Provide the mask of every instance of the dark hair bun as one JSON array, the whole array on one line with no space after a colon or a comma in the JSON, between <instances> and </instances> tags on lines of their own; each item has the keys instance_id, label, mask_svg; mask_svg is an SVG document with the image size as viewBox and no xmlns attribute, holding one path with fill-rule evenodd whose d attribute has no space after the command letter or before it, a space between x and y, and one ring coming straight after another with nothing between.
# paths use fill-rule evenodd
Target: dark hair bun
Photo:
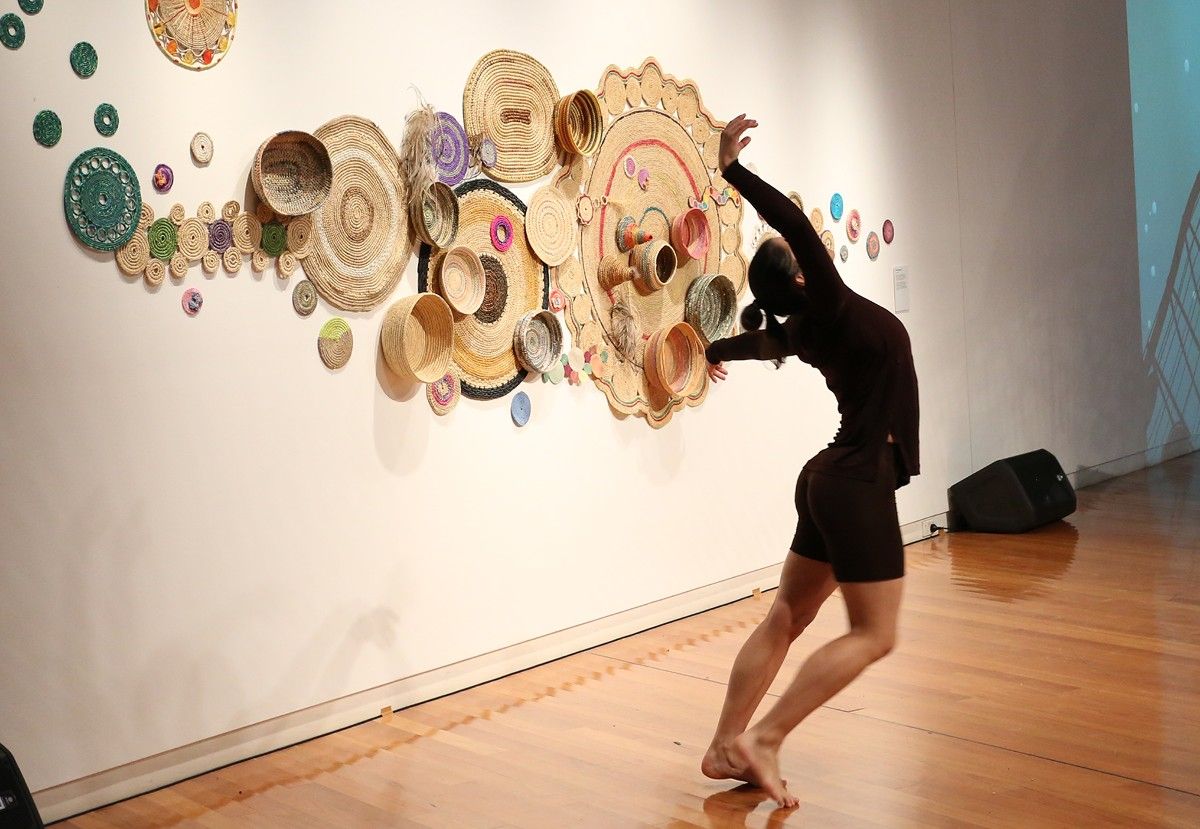
<instances>
[{"instance_id":1,"label":"dark hair bun","mask_svg":"<svg viewBox=\"0 0 1200 829\"><path fill-rule=\"evenodd\" d=\"M762 327L764 320L764 316L762 311L758 306L756 302L754 302L744 308L741 313L740 320L743 330L748 331L752 331L757 330Z\"/></svg>"}]
</instances>

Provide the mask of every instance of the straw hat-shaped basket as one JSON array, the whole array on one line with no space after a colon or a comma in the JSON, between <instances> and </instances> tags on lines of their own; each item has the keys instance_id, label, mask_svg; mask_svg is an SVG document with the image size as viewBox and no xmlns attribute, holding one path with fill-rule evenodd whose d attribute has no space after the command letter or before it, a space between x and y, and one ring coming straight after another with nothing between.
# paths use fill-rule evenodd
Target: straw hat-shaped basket
<instances>
[{"instance_id":1,"label":"straw hat-shaped basket","mask_svg":"<svg viewBox=\"0 0 1200 829\"><path fill-rule=\"evenodd\" d=\"M519 364L528 371L537 374L548 372L560 358L562 354L564 339L562 329L556 316L548 310L538 310L527 313L520 318L514 332L514 351Z\"/></svg>"},{"instance_id":2,"label":"straw hat-shaped basket","mask_svg":"<svg viewBox=\"0 0 1200 829\"><path fill-rule=\"evenodd\" d=\"M277 134L259 146L250 179L256 193L276 213L286 216L300 216L311 212L319 207L330 194L333 173L330 155L325 145L313 135L299 131L286 131Z\"/></svg>"},{"instance_id":3,"label":"straw hat-shaped basket","mask_svg":"<svg viewBox=\"0 0 1200 829\"><path fill-rule=\"evenodd\" d=\"M710 234L708 221L703 211L696 208L690 208L677 216L671 223L671 243L680 259L685 262L690 259L703 260L707 253L710 245Z\"/></svg>"},{"instance_id":4,"label":"straw hat-shaped basket","mask_svg":"<svg viewBox=\"0 0 1200 829\"><path fill-rule=\"evenodd\" d=\"M650 336L645 348L644 366L648 380L659 390L673 397L682 397L692 395L701 389L706 380L704 347L697 332L687 322L679 322L659 330Z\"/></svg>"},{"instance_id":5,"label":"straw hat-shaped basket","mask_svg":"<svg viewBox=\"0 0 1200 829\"><path fill-rule=\"evenodd\" d=\"M737 305L737 297L735 288L729 278L720 274L705 274L695 279L688 289L685 301L685 321L689 323L706 342L711 342L729 335L733 328Z\"/></svg>"},{"instance_id":6,"label":"straw hat-shaped basket","mask_svg":"<svg viewBox=\"0 0 1200 829\"><path fill-rule=\"evenodd\" d=\"M399 376L430 383L442 378L447 372L453 348L453 321L450 307L439 295L428 293L421 293L398 300L386 312L381 332L381 344L385 360L390 369Z\"/></svg>"},{"instance_id":7,"label":"straw hat-shaped basket","mask_svg":"<svg viewBox=\"0 0 1200 829\"><path fill-rule=\"evenodd\" d=\"M673 278L678 264L675 252L671 245L661 240L654 240L636 246L631 253L631 263L637 272L636 284L644 290L650 292L661 290Z\"/></svg>"},{"instance_id":8,"label":"straw hat-shaped basket","mask_svg":"<svg viewBox=\"0 0 1200 829\"><path fill-rule=\"evenodd\" d=\"M604 116L599 99L593 91L581 90L563 97L555 104L554 119L555 133L560 147L570 155L591 156L598 151L602 143L604 131Z\"/></svg>"},{"instance_id":9,"label":"straw hat-shaped basket","mask_svg":"<svg viewBox=\"0 0 1200 829\"><path fill-rule=\"evenodd\" d=\"M454 311L463 316L473 314L480 308L485 295L487 283L485 270L480 257L470 248L463 245L449 249L443 257L437 282L441 296L446 300Z\"/></svg>"},{"instance_id":10,"label":"straw hat-shaped basket","mask_svg":"<svg viewBox=\"0 0 1200 829\"><path fill-rule=\"evenodd\" d=\"M458 199L452 188L438 180L431 185L421 201L419 211L414 204L410 217L414 231L421 240L437 248L444 248L452 244L457 234L459 221L459 206Z\"/></svg>"}]
</instances>

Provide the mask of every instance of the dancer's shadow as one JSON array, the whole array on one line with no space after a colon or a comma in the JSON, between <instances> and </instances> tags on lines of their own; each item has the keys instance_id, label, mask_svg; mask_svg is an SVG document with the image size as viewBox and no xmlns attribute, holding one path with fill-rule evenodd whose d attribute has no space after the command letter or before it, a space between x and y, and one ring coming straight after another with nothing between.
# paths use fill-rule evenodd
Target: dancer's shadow
<instances>
[{"instance_id":1,"label":"dancer's shadow","mask_svg":"<svg viewBox=\"0 0 1200 829\"><path fill-rule=\"evenodd\" d=\"M746 784L711 795L704 800L703 810L708 820L710 829L723 829L735 827L746 827L749 816L758 810L763 802L773 803L763 789L747 784ZM766 827L780 827L788 825L788 818L795 817L791 824L795 826L799 825L798 809L773 808L767 815Z\"/></svg>"}]
</instances>

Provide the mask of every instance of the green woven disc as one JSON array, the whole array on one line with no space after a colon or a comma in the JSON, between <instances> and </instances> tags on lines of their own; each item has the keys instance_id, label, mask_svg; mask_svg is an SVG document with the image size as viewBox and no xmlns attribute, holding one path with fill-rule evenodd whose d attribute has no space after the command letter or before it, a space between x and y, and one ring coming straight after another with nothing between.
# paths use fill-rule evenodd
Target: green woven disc
<instances>
[{"instance_id":1,"label":"green woven disc","mask_svg":"<svg viewBox=\"0 0 1200 829\"><path fill-rule=\"evenodd\" d=\"M105 103L101 103L95 111L94 118L94 124L97 131L102 135L107 137L114 135L118 128L119 124L119 117L116 109L111 104Z\"/></svg>"},{"instance_id":2,"label":"green woven disc","mask_svg":"<svg viewBox=\"0 0 1200 829\"><path fill-rule=\"evenodd\" d=\"M33 135L37 143L45 147L53 147L61 140L62 131L61 121L58 115L50 110L43 110L35 116L33 124Z\"/></svg>"},{"instance_id":3,"label":"green woven disc","mask_svg":"<svg viewBox=\"0 0 1200 829\"><path fill-rule=\"evenodd\" d=\"M80 154L67 169L64 184L64 208L67 221L73 232L82 243L94 249L106 251L116 250L128 242L137 229L142 203L138 178L127 160L114 151L97 146Z\"/></svg>"},{"instance_id":4,"label":"green woven disc","mask_svg":"<svg viewBox=\"0 0 1200 829\"><path fill-rule=\"evenodd\" d=\"M70 62L73 69L79 77L86 78L92 76L96 71L98 64L98 57L95 49L90 43L80 42L75 45L70 54Z\"/></svg>"},{"instance_id":5,"label":"green woven disc","mask_svg":"<svg viewBox=\"0 0 1200 829\"><path fill-rule=\"evenodd\" d=\"M19 6L26 14L33 15L41 11L43 7L43 0L18 0Z\"/></svg>"},{"instance_id":6,"label":"green woven disc","mask_svg":"<svg viewBox=\"0 0 1200 829\"><path fill-rule=\"evenodd\" d=\"M278 222L270 222L262 226L261 241L261 249L270 256L277 257L286 249L286 228Z\"/></svg>"},{"instance_id":7,"label":"green woven disc","mask_svg":"<svg viewBox=\"0 0 1200 829\"><path fill-rule=\"evenodd\" d=\"M160 218L153 222L148 229L147 234L151 256L160 260L169 260L177 250L177 228L168 218Z\"/></svg>"},{"instance_id":8,"label":"green woven disc","mask_svg":"<svg viewBox=\"0 0 1200 829\"><path fill-rule=\"evenodd\" d=\"M0 43L11 49L18 49L25 42L25 29L23 21L15 14L9 12L0 17Z\"/></svg>"}]
</instances>

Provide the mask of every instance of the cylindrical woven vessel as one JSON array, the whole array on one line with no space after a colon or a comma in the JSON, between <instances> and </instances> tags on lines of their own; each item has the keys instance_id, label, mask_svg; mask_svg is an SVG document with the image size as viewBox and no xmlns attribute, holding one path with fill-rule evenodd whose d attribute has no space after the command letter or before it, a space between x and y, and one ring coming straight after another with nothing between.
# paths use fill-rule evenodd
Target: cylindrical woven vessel
<instances>
[{"instance_id":1,"label":"cylindrical woven vessel","mask_svg":"<svg viewBox=\"0 0 1200 829\"><path fill-rule=\"evenodd\" d=\"M733 284L726 276L719 274L705 274L695 279L688 289L685 301L685 319L708 343L729 335L733 328L737 305L737 295Z\"/></svg>"},{"instance_id":2,"label":"cylindrical woven vessel","mask_svg":"<svg viewBox=\"0 0 1200 829\"><path fill-rule=\"evenodd\" d=\"M703 260L708 252L710 241L710 232L707 218L703 212L697 208L691 208L676 216L671 225L671 244L679 258L685 262L691 259Z\"/></svg>"},{"instance_id":3,"label":"cylindrical woven vessel","mask_svg":"<svg viewBox=\"0 0 1200 829\"><path fill-rule=\"evenodd\" d=\"M570 201L557 187L547 185L535 192L531 199L527 210L525 224L526 235L531 247L540 260L554 268L570 257L578 243L575 211Z\"/></svg>"},{"instance_id":4,"label":"cylindrical woven vessel","mask_svg":"<svg viewBox=\"0 0 1200 829\"><path fill-rule=\"evenodd\" d=\"M259 148L251 174L252 186L261 199L277 213L287 216L297 216L309 213L321 205L330 193L332 181L332 164L329 152L325 145L313 135L299 131L288 131L279 133L266 141Z\"/></svg>"},{"instance_id":5,"label":"cylindrical woven vessel","mask_svg":"<svg viewBox=\"0 0 1200 829\"><path fill-rule=\"evenodd\" d=\"M414 206L410 218L416 235L424 242L438 248L444 248L452 244L457 233L459 221L459 206L457 197L451 187L439 181L433 183L422 200L419 213Z\"/></svg>"},{"instance_id":6,"label":"cylindrical woven vessel","mask_svg":"<svg viewBox=\"0 0 1200 829\"><path fill-rule=\"evenodd\" d=\"M563 345L563 332L556 316L548 310L538 310L523 315L518 322L514 334L514 352L520 365L528 371L539 374L549 371L562 355Z\"/></svg>"},{"instance_id":7,"label":"cylindrical woven vessel","mask_svg":"<svg viewBox=\"0 0 1200 829\"><path fill-rule=\"evenodd\" d=\"M675 252L669 244L661 240L655 240L638 245L633 249L630 260L638 275L636 282L642 289L651 292L661 290L671 279L674 275L678 264Z\"/></svg>"},{"instance_id":8,"label":"cylindrical woven vessel","mask_svg":"<svg viewBox=\"0 0 1200 829\"><path fill-rule=\"evenodd\" d=\"M480 307L484 299L487 282L484 267L478 255L470 247L460 246L448 250L442 260L438 280L439 293L457 313L464 315L474 314Z\"/></svg>"},{"instance_id":9,"label":"cylindrical woven vessel","mask_svg":"<svg viewBox=\"0 0 1200 829\"><path fill-rule=\"evenodd\" d=\"M453 320L449 306L440 296L430 293L421 293L401 299L388 308L381 331L381 343L386 363L396 375L428 383L440 379L446 374L453 350Z\"/></svg>"},{"instance_id":10,"label":"cylindrical woven vessel","mask_svg":"<svg viewBox=\"0 0 1200 829\"><path fill-rule=\"evenodd\" d=\"M613 253L605 256L598 265L598 279L600 284L604 289L611 290L624 282L631 281L637 277L637 272L630 264L630 254Z\"/></svg>"},{"instance_id":11,"label":"cylindrical woven vessel","mask_svg":"<svg viewBox=\"0 0 1200 829\"><path fill-rule=\"evenodd\" d=\"M592 156L602 144L604 129L604 117L600 102L595 93L589 90L581 90L563 97L556 103L554 117L556 135L560 148L573 155Z\"/></svg>"},{"instance_id":12,"label":"cylindrical woven vessel","mask_svg":"<svg viewBox=\"0 0 1200 829\"><path fill-rule=\"evenodd\" d=\"M688 396L698 391L706 381L704 347L696 331L687 322L679 322L658 331L650 336L645 349L644 366L648 380L659 390L673 397Z\"/></svg>"}]
</instances>

